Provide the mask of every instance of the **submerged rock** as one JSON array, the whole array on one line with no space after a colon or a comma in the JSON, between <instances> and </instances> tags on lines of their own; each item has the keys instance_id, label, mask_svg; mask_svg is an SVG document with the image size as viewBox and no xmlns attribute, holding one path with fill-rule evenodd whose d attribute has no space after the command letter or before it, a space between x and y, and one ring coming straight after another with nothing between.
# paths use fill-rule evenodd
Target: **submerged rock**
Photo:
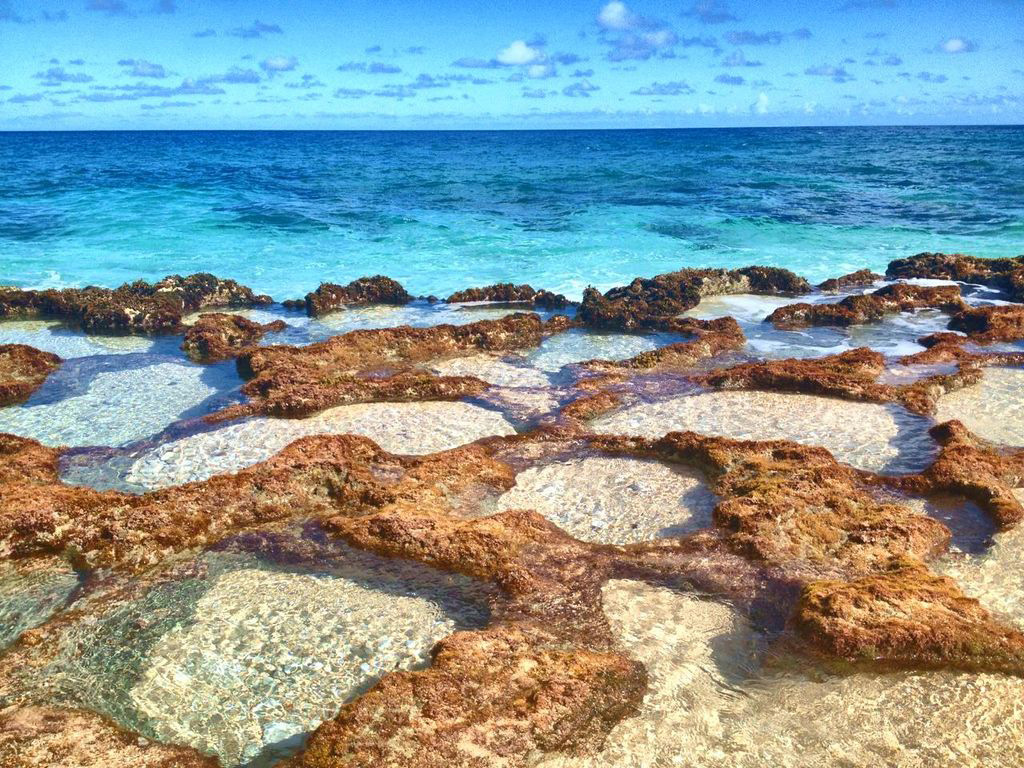
<instances>
[{"instance_id":1,"label":"submerged rock","mask_svg":"<svg viewBox=\"0 0 1024 768\"><path fill-rule=\"evenodd\" d=\"M936 417L940 422L958 420L973 432L983 439L1013 447L1024 448L1024 375L1024 367L992 367L984 368L978 382L971 386L942 396L937 403Z\"/></svg>"},{"instance_id":2,"label":"submerged rock","mask_svg":"<svg viewBox=\"0 0 1024 768\"><path fill-rule=\"evenodd\" d=\"M258 341L268 332L280 332L288 327L284 321L279 320L264 324L257 323L242 316L222 313L207 313L202 315L187 330L182 347L188 357L196 362L203 363L219 362L237 357L242 350Z\"/></svg>"},{"instance_id":3,"label":"submerged rock","mask_svg":"<svg viewBox=\"0 0 1024 768\"><path fill-rule=\"evenodd\" d=\"M766 319L778 328L791 329L813 326L837 326L841 327L879 321L887 314L930 308L954 313L965 308L958 286L923 286L898 283L883 287L872 293L848 296L837 303L797 303L776 309Z\"/></svg>"},{"instance_id":4,"label":"submerged rock","mask_svg":"<svg viewBox=\"0 0 1024 768\"><path fill-rule=\"evenodd\" d=\"M890 262L886 273L887 277L894 279L921 278L955 280L961 282L982 284L1002 290L1012 301L1024 302L1024 257L987 259L961 254L923 253L907 258Z\"/></svg>"},{"instance_id":5,"label":"submerged rock","mask_svg":"<svg viewBox=\"0 0 1024 768\"><path fill-rule=\"evenodd\" d=\"M318 317L349 305L387 304L398 305L410 303L414 299L399 282L382 275L360 278L344 286L324 282L315 290L305 296L305 307L309 317ZM298 302L289 302L289 307L294 307Z\"/></svg>"},{"instance_id":6,"label":"submerged rock","mask_svg":"<svg viewBox=\"0 0 1024 768\"><path fill-rule=\"evenodd\" d=\"M1010 306L989 306L966 309L958 313L950 320L949 329L967 334L973 341L984 344L1002 341L1017 341L1024 340L1024 306L1012 305Z\"/></svg>"},{"instance_id":7,"label":"submerged rock","mask_svg":"<svg viewBox=\"0 0 1024 768\"><path fill-rule=\"evenodd\" d=\"M0 349L0 407L7 406L22 402L39 388L50 374L59 367L62 361L57 355L20 344L1 344Z\"/></svg>"},{"instance_id":8,"label":"submerged rock","mask_svg":"<svg viewBox=\"0 0 1024 768\"><path fill-rule=\"evenodd\" d=\"M214 758L205 756L192 749L154 743L124 731L103 717L90 712L32 706L0 709L0 764L5 768L87 768L95 765L104 768L217 768L221 764Z\"/></svg>"},{"instance_id":9,"label":"submerged rock","mask_svg":"<svg viewBox=\"0 0 1024 768\"><path fill-rule=\"evenodd\" d=\"M785 269L753 266L735 270L713 269L686 269L649 278L637 278L627 286L614 288L602 295L594 287L586 290L578 312L579 319L588 327L613 330L657 329L675 331L679 314L696 306L702 297L725 294L798 294L808 292L810 287L806 280Z\"/></svg>"},{"instance_id":10,"label":"submerged rock","mask_svg":"<svg viewBox=\"0 0 1024 768\"><path fill-rule=\"evenodd\" d=\"M11 289L0 290L0 317L39 317L60 319L90 332L174 333L180 328L183 315L210 307L247 307L272 303L271 297L257 295L250 289L232 280L224 280L207 273L198 273L187 277L169 276L154 284L139 281L111 289L92 287L81 289L45 290L39 291Z\"/></svg>"}]
</instances>

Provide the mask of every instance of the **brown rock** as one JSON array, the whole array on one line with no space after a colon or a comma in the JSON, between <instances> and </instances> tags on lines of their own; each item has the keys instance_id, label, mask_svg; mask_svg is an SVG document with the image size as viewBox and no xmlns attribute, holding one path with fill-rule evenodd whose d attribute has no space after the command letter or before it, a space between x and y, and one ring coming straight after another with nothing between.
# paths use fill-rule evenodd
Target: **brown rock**
<instances>
[{"instance_id":1,"label":"brown rock","mask_svg":"<svg viewBox=\"0 0 1024 768\"><path fill-rule=\"evenodd\" d=\"M517 285L510 283L500 283L483 287L471 288L456 292L445 299L445 303L474 302L523 303L547 309L560 309L569 306L571 302L563 295L543 290L537 291L527 284Z\"/></svg>"},{"instance_id":2,"label":"brown rock","mask_svg":"<svg viewBox=\"0 0 1024 768\"><path fill-rule=\"evenodd\" d=\"M316 291L307 294L305 301L307 314L312 317L318 317L348 305L388 304L397 305L406 304L413 300L400 283L386 276L379 275L360 278L344 286L323 282Z\"/></svg>"},{"instance_id":3,"label":"brown rock","mask_svg":"<svg viewBox=\"0 0 1024 768\"><path fill-rule=\"evenodd\" d=\"M108 720L96 714L83 711L32 706L0 709L0 768L216 768L221 764L214 758L205 756L189 748L157 744L123 730Z\"/></svg>"},{"instance_id":4,"label":"brown rock","mask_svg":"<svg viewBox=\"0 0 1024 768\"><path fill-rule=\"evenodd\" d=\"M697 338L691 341L672 343L654 350L647 351L623 361L613 362L601 360L591 360L580 364L591 371L611 372L627 370L642 371L685 371L691 369L700 362L714 357L725 352L737 350L744 346L746 339L738 323L731 316L702 321L694 318L681 318L673 323L675 332L691 334Z\"/></svg>"},{"instance_id":5,"label":"brown rock","mask_svg":"<svg viewBox=\"0 0 1024 768\"><path fill-rule=\"evenodd\" d=\"M249 406L226 411L214 418L232 417L245 413L261 413L282 417L301 417L332 406L357 402L399 400L454 399L481 393L488 385L474 377L437 377L421 371L408 371L409 364L478 351L501 351L531 347L539 344L546 330L536 314L516 313L496 320L486 320L460 326L443 325L426 328L399 327L386 329L353 331L316 344L301 347L278 345L247 350L238 357L239 373L249 380L242 391L252 400Z\"/></svg>"},{"instance_id":6,"label":"brown rock","mask_svg":"<svg viewBox=\"0 0 1024 768\"><path fill-rule=\"evenodd\" d=\"M0 292L0 317L48 317L62 320L90 332L123 332L172 333L179 329L183 314L210 307L245 307L269 304L272 300L266 296L257 296L248 288L232 280L224 280L201 272L187 277L170 276L152 285L141 280L115 289L96 288L33 291L11 290Z\"/></svg>"},{"instance_id":7,"label":"brown rock","mask_svg":"<svg viewBox=\"0 0 1024 768\"><path fill-rule=\"evenodd\" d=\"M213 363L235 358L242 350L258 341L268 332L280 332L288 327L285 322L280 320L265 324L259 324L241 316L221 313L208 313L202 315L186 332L182 347L190 359L200 363Z\"/></svg>"},{"instance_id":8,"label":"brown rock","mask_svg":"<svg viewBox=\"0 0 1024 768\"><path fill-rule=\"evenodd\" d=\"M872 661L919 668L937 667L979 671L1000 671L1019 675L1024 673L1024 634L993 620L975 599L965 597L953 580L932 573L920 564L910 561L886 571L849 582L828 581L811 584L805 590L794 615L794 627L813 646L833 656L852 661Z\"/></svg>"},{"instance_id":9,"label":"brown rock","mask_svg":"<svg viewBox=\"0 0 1024 768\"><path fill-rule=\"evenodd\" d=\"M798 303L778 308L765 319L780 328L800 328L810 326L845 326L879 321L887 314L930 308L951 312L960 311L965 307L958 286L922 286L898 283L886 286L870 294L848 296L837 303L825 304Z\"/></svg>"},{"instance_id":10,"label":"brown rock","mask_svg":"<svg viewBox=\"0 0 1024 768\"><path fill-rule=\"evenodd\" d=\"M618 330L661 329L674 331L679 314L696 306L702 297L725 294L748 293L777 295L806 293L811 286L802 278L787 270L756 266L735 270L713 269L686 269L649 278L637 278L627 286L614 288L602 295L596 289L587 288L577 316L588 327Z\"/></svg>"},{"instance_id":11,"label":"brown rock","mask_svg":"<svg viewBox=\"0 0 1024 768\"><path fill-rule=\"evenodd\" d=\"M285 763L286 768L331 768L338 766L377 768L444 768L497 766L526 767L543 754L581 755L598 750L615 723L636 713L647 685L643 666L616 653L565 648L541 629L512 625L475 632L458 632L438 644L431 668L418 672L399 672L388 676L367 694L344 707L336 718L318 727L302 754Z\"/></svg>"},{"instance_id":12,"label":"brown rock","mask_svg":"<svg viewBox=\"0 0 1024 768\"><path fill-rule=\"evenodd\" d=\"M1013 301L1024 302L1024 257L987 259L961 254L921 253L912 257L891 262L887 269L887 276L895 279L918 278L945 279L962 282L982 284L1002 290Z\"/></svg>"},{"instance_id":13,"label":"brown rock","mask_svg":"<svg viewBox=\"0 0 1024 768\"><path fill-rule=\"evenodd\" d=\"M984 344L1003 341L1008 342L1024 340L1024 306L1020 305L989 306L965 309L953 316L948 326L950 330L966 333L972 341Z\"/></svg>"},{"instance_id":14,"label":"brown rock","mask_svg":"<svg viewBox=\"0 0 1024 768\"><path fill-rule=\"evenodd\" d=\"M836 293L851 288L872 286L875 283L884 279L882 275L877 274L867 269L862 269L837 278L833 278L825 281L817 286L820 291L824 293Z\"/></svg>"},{"instance_id":15,"label":"brown rock","mask_svg":"<svg viewBox=\"0 0 1024 768\"><path fill-rule=\"evenodd\" d=\"M59 367L62 361L57 355L39 350L27 345L15 344L0 344L0 407L11 405L25 401L43 384L48 376Z\"/></svg>"}]
</instances>

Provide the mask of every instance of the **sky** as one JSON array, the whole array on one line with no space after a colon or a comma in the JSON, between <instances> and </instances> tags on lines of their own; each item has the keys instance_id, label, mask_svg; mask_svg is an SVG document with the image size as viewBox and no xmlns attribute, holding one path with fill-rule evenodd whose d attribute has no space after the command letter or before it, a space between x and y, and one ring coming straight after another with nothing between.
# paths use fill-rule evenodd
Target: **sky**
<instances>
[{"instance_id":1,"label":"sky","mask_svg":"<svg viewBox=\"0 0 1024 768\"><path fill-rule=\"evenodd\" d=\"M621 0L601 1L409 0L0 0L0 130L77 129L492 129L914 124L1024 124L1024 0Z\"/></svg>"}]
</instances>

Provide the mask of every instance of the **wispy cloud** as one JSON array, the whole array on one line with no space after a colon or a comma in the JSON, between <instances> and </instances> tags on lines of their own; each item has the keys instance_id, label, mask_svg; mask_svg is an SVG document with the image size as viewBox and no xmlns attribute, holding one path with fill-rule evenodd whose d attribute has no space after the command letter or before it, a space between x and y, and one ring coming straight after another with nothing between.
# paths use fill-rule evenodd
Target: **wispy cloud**
<instances>
[{"instance_id":1,"label":"wispy cloud","mask_svg":"<svg viewBox=\"0 0 1024 768\"><path fill-rule=\"evenodd\" d=\"M698 0L683 15L695 18L704 24L719 24L739 20L730 10L725 2L718 0Z\"/></svg>"},{"instance_id":2,"label":"wispy cloud","mask_svg":"<svg viewBox=\"0 0 1024 768\"><path fill-rule=\"evenodd\" d=\"M85 83L92 82L94 78L87 74L79 72L67 72L63 67L52 67L44 71L33 74L34 78L40 80L43 86L55 86L70 83Z\"/></svg>"},{"instance_id":3,"label":"wispy cloud","mask_svg":"<svg viewBox=\"0 0 1024 768\"><path fill-rule=\"evenodd\" d=\"M575 98L589 98L593 92L600 90L600 87L592 83L588 80L584 79L579 81L574 82L562 89L563 95Z\"/></svg>"},{"instance_id":4,"label":"wispy cloud","mask_svg":"<svg viewBox=\"0 0 1024 768\"><path fill-rule=\"evenodd\" d=\"M194 32L192 36L196 38L204 38L215 37L217 33L214 29L207 28L207 29L202 30Z\"/></svg>"},{"instance_id":5,"label":"wispy cloud","mask_svg":"<svg viewBox=\"0 0 1024 768\"><path fill-rule=\"evenodd\" d=\"M735 50L721 61L723 67L759 67L763 65L761 61L747 59L742 51Z\"/></svg>"},{"instance_id":6,"label":"wispy cloud","mask_svg":"<svg viewBox=\"0 0 1024 768\"><path fill-rule=\"evenodd\" d=\"M298 61L296 57L292 56L274 56L263 60L258 66L271 77L278 73L292 71L298 66Z\"/></svg>"},{"instance_id":7,"label":"wispy cloud","mask_svg":"<svg viewBox=\"0 0 1024 768\"><path fill-rule=\"evenodd\" d=\"M118 61L118 65L127 68L127 74L136 77L163 78L167 76L167 72L163 66L141 59L122 59Z\"/></svg>"},{"instance_id":8,"label":"wispy cloud","mask_svg":"<svg viewBox=\"0 0 1024 768\"><path fill-rule=\"evenodd\" d=\"M964 37L957 36L951 37L941 42L936 46L935 50L939 52L950 54L955 54L968 53L977 51L979 47L977 42Z\"/></svg>"},{"instance_id":9,"label":"wispy cloud","mask_svg":"<svg viewBox=\"0 0 1024 768\"><path fill-rule=\"evenodd\" d=\"M839 7L843 11L879 9L894 9L897 5L899 0L848 0Z\"/></svg>"},{"instance_id":10,"label":"wispy cloud","mask_svg":"<svg viewBox=\"0 0 1024 768\"><path fill-rule=\"evenodd\" d=\"M110 15L129 15L129 10L124 0L88 0L85 7L87 11L104 12Z\"/></svg>"},{"instance_id":11,"label":"wispy cloud","mask_svg":"<svg viewBox=\"0 0 1024 768\"><path fill-rule=\"evenodd\" d=\"M684 81L673 81L664 83L655 82L648 86L638 88L630 92L632 95L651 96L676 96L692 94L695 92L694 88Z\"/></svg>"},{"instance_id":12,"label":"wispy cloud","mask_svg":"<svg viewBox=\"0 0 1024 768\"><path fill-rule=\"evenodd\" d=\"M337 70L343 72L359 72L367 74L397 74L402 72L401 66L380 62L363 62L351 61L338 66Z\"/></svg>"},{"instance_id":13,"label":"wispy cloud","mask_svg":"<svg viewBox=\"0 0 1024 768\"><path fill-rule=\"evenodd\" d=\"M664 21L634 14L622 0L611 0L600 9L596 22L601 31L602 39L609 47L606 58L611 61L645 60L657 55L671 55L671 51L678 41L678 37L674 30Z\"/></svg>"},{"instance_id":14,"label":"wispy cloud","mask_svg":"<svg viewBox=\"0 0 1024 768\"><path fill-rule=\"evenodd\" d=\"M196 82L203 85L216 83L233 84L256 84L262 82L260 74L254 70L235 66L231 68L226 72L222 74L205 77Z\"/></svg>"},{"instance_id":15,"label":"wispy cloud","mask_svg":"<svg viewBox=\"0 0 1024 768\"><path fill-rule=\"evenodd\" d=\"M837 83L844 83L855 79L844 67L823 64L806 68L804 72L806 75L826 77Z\"/></svg>"},{"instance_id":16,"label":"wispy cloud","mask_svg":"<svg viewBox=\"0 0 1024 768\"><path fill-rule=\"evenodd\" d=\"M276 34L278 35L283 34L283 29L277 24L267 24L255 19L252 25L233 28L227 32L228 35L245 39L254 39L263 37L265 35Z\"/></svg>"},{"instance_id":17,"label":"wispy cloud","mask_svg":"<svg viewBox=\"0 0 1024 768\"><path fill-rule=\"evenodd\" d=\"M157 0L153 10L158 14L174 14L177 10L177 6L175 0Z\"/></svg>"},{"instance_id":18,"label":"wispy cloud","mask_svg":"<svg viewBox=\"0 0 1024 768\"><path fill-rule=\"evenodd\" d=\"M945 74L938 74L926 71L922 71L917 74L917 79L931 83L939 84L947 82L948 78Z\"/></svg>"},{"instance_id":19,"label":"wispy cloud","mask_svg":"<svg viewBox=\"0 0 1024 768\"><path fill-rule=\"evenodd\" d=\"M715 82L730 85L742 85L745 83L745 79L741 76L725 74L723 73L715 77Z\"/></svg>"}]
</instances>

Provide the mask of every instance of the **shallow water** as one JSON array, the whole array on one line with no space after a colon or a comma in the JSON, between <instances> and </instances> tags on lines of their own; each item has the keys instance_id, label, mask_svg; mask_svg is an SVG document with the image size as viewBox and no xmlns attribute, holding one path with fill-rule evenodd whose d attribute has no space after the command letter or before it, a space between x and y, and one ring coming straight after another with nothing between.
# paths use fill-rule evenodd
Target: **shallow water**
<instances>
[{"instance_id":1,"label":"shallow water","mask_svg":"<svg viewBox=\"0 0 1024 768\"><path fill-rule=\"evenodd\" d=\"M515 430L499 413L466 403L453 402L363 404L337 407L304 419L279 419L257 418L170 441L130 458L114 457L107 465L78 467L65 479L78 480L97 487L125 487L132 490L147 490L206 479L216 474L237 471L270 458L292 442L306 436L336 434L355 434L370 438L386 451L407 454L423 454L450 449L486 436L512 434Z\"/></svg>"},{"instance_id":2,"label":"shallow water","mask_svg":"<svg viewBox=\"0 0 1024 768\"><path fill-rule=\"evenodd\" d=\"M154 435L178 420L198 417L224 405L241 383L232 363L202 366L166 356L122 355L114 357L86 358L66 363L47 379L46 383L24 404L0 409L0 431L33 438L48 445L87 446L120 446Z\"/></svg>"},{"instance_id":3,"label":"shallow water","mask_svg":"<svg viewBox=\"0 0 1024 768\"><path fill-rule=\"evenodd\" d=\"M66 561L54 558L29 561L0 562L0 650L10 644L23 632L40 624L64 607L79 584L79 576Z\"/></svg>"},{"instance_id":4,"label":"shallow water","mask_svg":"<svg viewBox=\"0 0 1024 768\"><path fill-rule=\"evenodd\" d=\"M938 450L927 432L932 423L897 406L846 401L809 395L743 391L702 393L631 406L596 419L590 426L597 432L657 437L671 431L691 431L706 435L746 440L785 440L826 447L839 460L861 469L899 474L918 471L928 466Z\"/></svg>"},{"instance_id":5,"label":"shallow water","mask_svg":"<svg viewBox=\"0 0 1024 768\"><path fill-rule=\"evenodd\" d=\"M154 352L157 346L166 348L169 353L181 342L176 339L159 339L142 336L120 335L105 336L90 334L68 328L59 322L40 320L0 320L0 344L26 344L57 355L65 359L98 355L141 353Z\"/></svg>"},{"instance_id":6,"label":"shallow water","mask_svg":"<svg viewBox=\"0 0 1024 768\"><path fill-rule=\"evenodd\" d=\"M538 511L572 536L585 541L615 544L627 544L659 537L678 536L710 525L712 511L717 501L699 472L636 459L591 457L554 463L526 470L516 476L516 486L497 500L497 509L532 509Z\"/></svg>"},{"instance_id":7,"label":"shallow water","mask_svg":"<svg viewBox=\"0 0 1024 768\"><path fill-rule=\"evenodd\" d=\"M542 768L718 768L817 768L824 765L848 768L958 766L1012 768L1024 762L1024 711L1020 707L1024 681L1003 675L936 673L856 674L841 677L815 676L796 670L785 672L761 666L759 655L763 641L726 606L663 588L626 581L610 581L604 589L604 606L621 649L647 666L651 683L638 716L619 723L610 734L603 752L589 759L557 758L542 761Z\"/></svg>"},{"instance_id":8,"label":"shallow water","mask_svg":"<svg viewBox=\"0 0 1024 768\"><path fill-rule=\"evenodd\" d=\"M991 367L984 370L982 381L970 387L947 394L940 398L937 407L936 418L939 422L958 418L973 432L984 439L1014 447L1024 447L1024 368Z\"/></svg>"},{"instance_id":9,"label":"shallow water","mask_svg":"<svg viewBox=\"0 0 1024 768\"><path fill-rule=\"evenodd\" d=\"M77 606L87 613L62 633L52 661L17 674L26 693L45 702L89 707L148 737L183 744L220 756L225 766L265 766L300 747L307 733L390 670L422 666L435 642L459 628L480 626L488 620L483 593L464 579L402 561L382 559L329 543L317 561L278 566L251 553L206 553L191 565L179 566L176 578L128 599L87 598Z\"/></svg>"}]
</instances>

